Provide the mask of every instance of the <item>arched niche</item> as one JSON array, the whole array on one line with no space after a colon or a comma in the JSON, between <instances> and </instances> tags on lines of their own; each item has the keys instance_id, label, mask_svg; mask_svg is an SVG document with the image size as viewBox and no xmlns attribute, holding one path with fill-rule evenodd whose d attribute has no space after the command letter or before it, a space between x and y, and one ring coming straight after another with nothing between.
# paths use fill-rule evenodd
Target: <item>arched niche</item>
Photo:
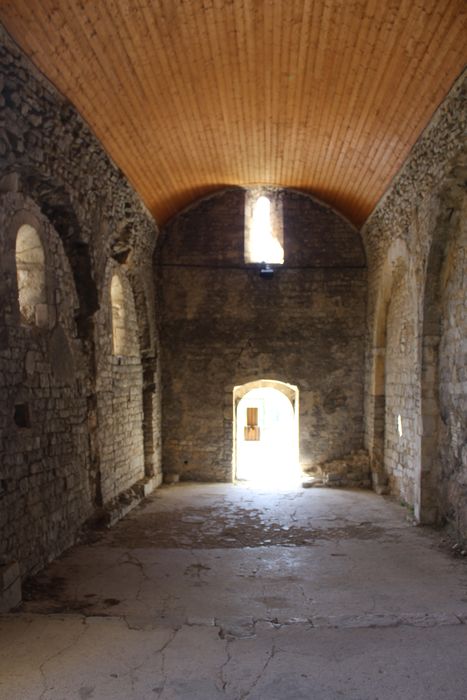
<instances>
[{"instance_id":1,"label":"arched niche","mask_svg":"<svg viewBox=\"0 0 467 700\"><path fill-rule=\"evenodd\" d=\"M431 243L427 259L424 293L421 358L421 410L422 418L420 495L415 511L417 519L424 524L440 524L446 519L462 537L462 515L466 510L461 506L465 490L466 458L463 452L467 434L462 383L454 379L462 374L465 363L465 317L466 291L465 252L467 248L467 228L466 224L467 202L464 185L467 174L467 167L459 159L438 196L436 214L432 221Z\"/></svg>"},{"instance_id":2,"label":"arched niche","mask_svg":"<svg viewBox=\"0 0 467 700\"><path fill-rule=\"evenodd\" d=\"M396 281L405 271L408 261L408 252L406 244L402 239L396 239L391 245L387 253L385 261L380 274L380 284L375 306L371 353L370 412L371 417L370 436L370 451L373 482L377 491L384 491L387 483L387 477L384 472L385 427L386 415L386 364L387 342L387 328L388 312L392 294Z\"/></svg>"},{"instance_id":3,"label":"arched niche","mask_svg":"<svg viewBox=\"0 0 467 700\"><path fill-rule=\"evenodd\" d=\"M98 299L97 290L93 275L93 265L89 248L89 243L84 239L82 222L78 218L73 197L64 184L54 177L35 170L28 169L27 172L18 172L10 173L11 177L17 178L17 185L18 191L31 198L40 208L42 212L57 232L62 243L72 271L79 304L79 308L76 317L79 336L91 337L92 331L89 320L98 308Z\"/></svg>"},{"instance_id":4,"label":"arched niche","mask_svg":"<svg viewBox=\"0 0 467 700\"><path fill-rule=\"evenodd\" d=\"M408 505L415 508L419 498L420 482L420 385L419 296L417 288L417 280L414 265L408 258L398 258L393 271L391 293L386 320L385 385L384 470L389 479L391 492Z\"/></svg>"}]
</instances>

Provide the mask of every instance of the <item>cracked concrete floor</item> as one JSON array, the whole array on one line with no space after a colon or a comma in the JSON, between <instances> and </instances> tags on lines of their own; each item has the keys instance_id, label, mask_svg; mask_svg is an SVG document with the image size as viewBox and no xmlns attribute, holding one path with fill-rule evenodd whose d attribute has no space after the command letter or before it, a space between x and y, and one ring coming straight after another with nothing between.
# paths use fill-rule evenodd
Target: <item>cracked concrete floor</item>
<instances>
[{"instance_id":1,"label":"cracked concrete floor","mask_svg":"<svg viewBox=\"0 0 467 700\"><path fill-rule=\"evenodd\" d=\"M371 492L318 489L276 492L223 484L199 485L183 484L159 490L115 527L92 535L87 542L71 549L28 584L21 612L0 617L0 700L143 700L147 699L312 700L409 700L467 700L467 561L453 556L439 534L426 528L413 527L404 508Z\"/></svg>"}]
</instances>

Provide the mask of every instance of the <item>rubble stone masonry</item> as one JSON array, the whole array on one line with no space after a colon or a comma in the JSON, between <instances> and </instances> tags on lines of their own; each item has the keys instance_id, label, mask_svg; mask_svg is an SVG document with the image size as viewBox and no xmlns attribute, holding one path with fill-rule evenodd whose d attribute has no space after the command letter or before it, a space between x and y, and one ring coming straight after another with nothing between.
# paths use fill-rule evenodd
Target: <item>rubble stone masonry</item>
<instances>
[{"instance_id":1,"label":"rubble stone masonry","mask_svg":"<svg viewBox=\"0 0 467 700\"><path fill-rule=\"evenodd\" d=\"M244 263L245 189L231 188L205 199L178 215L163 231L160 255L163 305L163 455L165 468L187 478L203 480L230 480L232 476L233 388L262 378L298 386L299 405L300 461L303 469L318 469L320 464L363 447L363 380L366 296L366 262L360 235L347 221L306 194L285 190L269 192L273 202L279 200L283 221L285 263L277 267L271 279L259 276L261 265Z\"/></svg>"},{"instance_id":2,"label":"rubble stone masonry","mask_svg":"<svg viewBox=\"0 0 467 700\"><path fill-rule=\"evenodd\" d=\"M1 244L0 375L2 398L0 409L0 559L19 562L22 577L38 569L73 542L81 525L89 518L106 514L135 499L138 485L160 482L160 406L158 348L152 256L158 233L154 221L119 170L112 163L77 112L31 64L2 30L0 50L0 240ZM19 311L17 233L24 223L36 230L44 250L45 303L31 302L36 321L27 320ZM115 354L112 341L113 313L110 284L113 273L119 275L124 293L121 311L128 345ZM26 260L22 274L29 282L32 278Z\"/></svg>"},{"instance_id":3,"label":"rubble stone masonry","mask_svg":"<svg viewBox=\"0 0 467 700\"><path fill-rule=\"evenodd\" d=\"M458 538L467 539L467 262L465 183L467 179L466 132L466 79L464 74L458 80L413 149L408 159L362 230L369 266L368 334L365 413L365 438L375 476L386 475L394 493L414 508L416 517L422 522L449 522Z\"/></svg>"},{"instance_id":4,"label":"rubble stone masonry","mask_svg":"<svg viewBox=\"0 0 467 700\"><path fill-rule=\"evenodd\" d=\"M152 216L70 103L37 70L0 28L0 389L0 568L9 600L17 600L20 581L75 542L83 525L92 518L112 522L162 480L162 467L167 478L230 481L233 475L234 387L288 385L299 414L300 464L308 473L343 485L368 484L368 467L376 490L389 491L412 507L419 522L448 522L458 538L467 540L467 238L465 183L467 179L465 76L458 80L360 233L340 215L306 193L288 189L264 188L273 206L273 226L282 226L284 263L262 273L265 265L245 262L245 235L255 203L251 190L231 186L196 202L166 224L160 236Z\"/></svg>"}]
</instances>

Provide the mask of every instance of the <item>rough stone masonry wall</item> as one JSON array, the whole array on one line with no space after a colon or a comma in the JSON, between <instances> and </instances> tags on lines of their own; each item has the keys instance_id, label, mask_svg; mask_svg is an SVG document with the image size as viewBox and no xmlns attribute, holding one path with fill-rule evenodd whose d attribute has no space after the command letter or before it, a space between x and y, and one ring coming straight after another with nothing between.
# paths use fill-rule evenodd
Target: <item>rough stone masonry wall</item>
<instances>
[{"instance_id":1,"label":"rough stone masonry wall","mask_svg":"<svg viewBox=\"0 0 467 700\"><path fill-rule=\"evenodd\" d=\"M467 318L465 236L466 124L465 76L461 76L412 151L404 166L362 230L369 266L368 342L366 386L366 442L376 471L383 467L392 482L393 491L414 507L420 521L446 520L454 526L459 537L467 538L467 414L466 410ZM378 408L381 403L385 412L384 456L379 465L377 446ZM402 435L397 431L396 420L402 415Z\"/></svg>"},{"instance_id":2,"label":"rough stone masonry wall","mask_svg":"<svg viewBox=\"0 0 467 700\"><path fill-rule=\"evenodd\" d=\"M439 481L440 490L439 501L442 515L451 523L455 532L467 541L467 198L464 194L456 213L452 213L446 255L441 274L441 311L443 320L439 351L439 399L440 407L439 430L439 456L440 460ZM463 180L467 182L467 168L464 168Z\"/></svg>"},{"instance_id":3,"label":"rough stone masonry wall","mask_svg":"<svg viewBox=\"0 0 467 700\"><path fill-rule=\"evenodd\" d=\"M162 269L164 390L163 395L163 455L165 470L180 473L183 479L230 480L232 476L232 402L234 386L261 379L277 380L299 386L300 462L308 469L362 447L363 364L366 293L366 264L359 233L337 214L304 194L287 190L281 193L285 244L285 264L277 269L272 280L259 277L259 265L244 264L244 220L245 190L230 189L203 200L176 217L164 230L161 254Z\"/></svg>"},{"instance_id":4,"label":"rough stone masonry wall","mask_svg":"<svg viewBox=\"0 0 467 700\"><path fill-rule=\"evenodd\" d=\"M418 320L415 285L412 277L403 262L399 261L399 269L394 271L394 278L387 310L386 323L386 346L385 397L385 466L392 491L398 493L404 502L413 504L415 500L414 489L420 456L420 366L417 348Z\"/></svg>"},{"instance_id":5,"label":"rough stone masonry wall","mask_svg":"<svg viewBox=\"0 0 467 700\"><path fill-rule=\"evenodd\" d=\"M27 60L4 31L0 29L0 179L2 230L2 307L0 315L0 358L2 383L0 505L0 558L19 561L23 575L37 569L71 543L84 520L144 477L160 476L160 411L158 349L152 257L158 231L153 220L118 169L114 166L77 112ZM23 212L37 220L47 259L47 291L50 308L50 325L40 328L26 327L19 318L14 251L16 216ZM111 341L112 321L108 269L118 269L126 282L127 303L135 309L133 322L140 357L113 357ZM28 404L31 426L19 428L14 421L16 404ZM134 448L137 458L125 463L124 457Z\"/></svg>"},{"instance_id":6,"label":"rough stone masonry wall","mask_svg":"<svg viewBox=\"0 0 467 700\"><path fill-rule=\"evenodd\" d=\"M130 283L113 260L108 267L104 292L104 298L111 301L111 280L116 275L124 292L124 339L117 351L113 346L112 331L112 310L107 303L102 303L97 316L99 331L97 335L98 350L97 381L99 441L99 451L101 462L101 490L103 504L108 503L130 488L135 483L144 477L143 410L143 378L136 315Z\"/></svg>"},{"instance_id":7,"label":"rough stone masonry wall","mask_svg":"<svg viewBox=\"0 0 467 700\"><path fill-rule=\"evenodd\" d=\"M70 523L80 523L90 515L92 504L89 479L89 455L86 425L86 398L82 388L86 377L83 350L77 336L73 313L78 304L71 273L60 239L48 221L30 199L19 194L8 193L0 196L1 291L2 305L0 354L2 401L0 405L1 457L0 500L0 532L3 552L22 562L25 571L55 556L70 543ZM47 306L49 322L44 328L22 322L19 311L15 257L16 234L19 226L26 223L34 226L40 236L46 255Z\"/></svg>"}]
</instances>

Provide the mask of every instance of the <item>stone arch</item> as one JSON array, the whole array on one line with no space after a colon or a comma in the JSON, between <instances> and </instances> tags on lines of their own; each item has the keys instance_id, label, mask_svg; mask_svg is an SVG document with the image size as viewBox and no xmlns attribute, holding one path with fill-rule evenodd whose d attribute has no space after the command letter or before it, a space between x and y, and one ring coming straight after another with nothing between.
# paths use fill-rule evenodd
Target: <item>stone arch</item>
<instances>
[{"instance_id":1,"label":"stone arch","mask_svg":"<svg viewBox=\"0 0 467 700\"><path fill-rule=\"evenodd\" d=\"M266 388L270 387L276 389L285 395L291 402L294 407L298 403L299 393L298 387L297 387L279 379L254 379L234 387L234 401L239 400L247 393L253 389L258 388Z\"/></svg>"},{"instance_id":2,"label":"stone arch","mask_svg":"<svg viewBox=\"0 0 467 700\"><path fill-rule=\"evenodd\" d=\"M53 290L55 254L50 248L48 241L48 229L49 223L41 214L35 203L21 195L14 194L8 197L8 203L3 210L3 228L1 237L4 243L4 254L2 258L2 271L0 285L0 292L3 300L2 311L7 313L17 323L22 323L23 326L49 328L56 323L56 303ZM3 325L8 326L9 322L5 316L1 321ZM7 342L5 337L0 339L0 347Z\"/></svg>"},{"instance_id":3,"label":"stone arch","mask_svg":"<svg viewBox=\"0 0 467 700\"><path fill-rule=\"evenodd\" d=\"M279 380L271 379L257 379L234 387L231 391L231 396L233 400L233 419L232 423L233 431L232 443L233 447L232 452L232 475L234 480L237 476L238 468L238 454L239 450L238 439L238 409L244 399L253 392L263 389L277 392L286 398L289 403L292 410L294 426L293 444L290 451L295 454L293 458L295 463L292 467L294 470L294 476L298 479L299 471L299 450L298 427L298 415L299 390L297 386Z\"/></svg>"},{"instance_id":4,"label":"stone arch","mask_svg":"<svg viewBox=\"0 0 467 700\"><path fill-rule=\"evenodd\" d=\"M443 242L440 235L436 235L436 228L428 259L423 300L422 361L421 389L422 403L421 472L420 497L416 507L416 516L419 521L425 523L436 523L438 510L435 490L436 486L436 475L438 443L439 399L438 375L439 347L441 336L441 309L440 276L444 252Z\"/></svg>"},{"instance_id":5,"label":"stone arch","mask_svg":"<svg viewBox=\"0 0 467 700\"><path fill-rule=\"evenodd\" d=\"M5 477L13 484L12 497L25 498L20 494L26 494L24 524L12 538L11 549L20 553L25 572L34 564L44 564L48 556L56 555L72 542L73 534L69 526L71 512L78 525L90 515L89 467L90 463L89 442L86 423L87 399L86 366L82 343L78 341L73 311L78 305L72 272L60 238L53 226L31 197L15 190L9 190L1 196L0 218L2 223L0 232L4 253L2 257L2 306L6 313L0 320L0 351L5 379L3 394L4 409L0 429L4 447L2 461L5 467ZM21 453L21 465L13 471L14 455ZM44 506L39 510L33 506L40 493ZM45 476L54 489L45 488Z\"/></svg>"},{"instance_id":6,"label":"stone arch","mask_svg":"<svg viewBox=\"0 0 467 700\"><path fill-rule=\"evenodd\" d=\"M157 390L159 382L157 353L158 347L155 314L151 312L151 304L149 299L155 299L155 291L152 272L153 259L151 250L140 251L135 244L135 229L133 223L127 222L110 236L110 253L112 258L121 265L128 277L132 290L136 315L140 351L143 373L143 424L145 467L145 475L149 478L155 477L156 472L160 474L160 427L159 423L160 407L160 396ZM146 252L147 256L140 265L134 256L144 256ZM144 270L146 266L150 268L147 275L141 274L141 266ZM138 270L138 274L134 274L135 266Z\"/></svg>"},{"instance_id":7,"label":"stone arch","mask_svg":"<svg viewBox=\"0 0 467 700\"><path fill-rule=\"evenodd\" d=\"M83 353L83 366L87 375L84 383L87 387L87 409L88 443L90 454L89 483L95 504L101 504L100 485L96 382L96 354L94 326L94 316L99 307L97 290L89 246L92 231L84 231L80 221L80 213L79 206L70 191L59 179L48 172L31 167L14 170L4 176L1 182L2 191L19 194L34 201L37 206L58 235L73 279L76 296L73 300L73 308L69 307L67 314L74 323ZM49 309L49 324L53 325L54 300L50 300Z\"/></svg>"},{"instance_id":8,"label":"stone arch","mask_svg":"<svg viewBox=\"0 0 467 700\"><path fill-rule=\"evenodd\" d=\"M132 288L138 327L139 344L142 356L149 356L155 352L154 343L154 328L148 308L148 295L155 294L153 289L148 290L146 282L140 274L134 275L135 261L135 232L133 223L127 223L111 235L109 245L111 257L124 269ZM148 249L147 254L152 266L152 255ZM144 259L143 263L148 262Z\"/></svg>"},{"instance_id":9,"label":"stone arch","mask_svg":"<svg viewBox=\"0 0 467 700\"><path fill-rule=\"evenodd\" d=\"M389 479L391 491L400 497L402 501L414 507L418 499L420 476L420 435L421 431L420 398L420 381L419 298L414 267L410 259L399 258L394 269L391 292L387 315L385 366L385 427L384 450L384 470Z\"/></svg>"},{"instance_id":10,"label":"stone arch","mask_svg":"<svg viewBox=\"0 0 467 700\"><path fill-rule=\"evenodd\" d=\"M79 336L90 339L92 335L90 319L98 307L98 301L97 288L93 278L93 268L88 244L83 235L72 197L64 186L54 179L34 170L11 173L6 176L10 188L30 197L40 208L42 212L52 225L59 235L70 264L78 297L79 307L76 319Z\"/></svg>"},{"instance_id":11,"label":"stone arch","mask_svg":"<svg viewBox=\"0 0 467 700\"><path fill-rule=\"evenodd\" d=\"M143 421L142 398L142 369L135 307L132 288L125 269L114 261L110 260L105 271L100 307L96 317L97 399L97 438L97 502L109 508L121 494L128 491L144 477Z\"/></svg>"},{"instance_id":12,"label":"stone arch","mask_svg":"<svg viewBox=\"0 0 467 700\"><path fill-rule=\"evenodd\" d=\"M437 202L438 207L434 221L430 247L427 262L423 300L423 313L421 363L422 367L421 380L422 425L421 454L420 494L416 509L417 520L428 525L439 522L445 517L443 501L449 502L451 498L443 495L447 489L443 461L440 449L441 434L449 432L447 410L442 406L441 393L441 363L443 336L449 323L443 306L445 291L449 284L449 278L455 265L453 250L456 242L461 243L462 235L466 246L467 235L465 229L465 211L466 203L464 189L465 175L465 167L456 166L448 180L448 184L439 195ZM451 436L445 441L451 445L457 444L462 445L464 440ZM461 416L458 422L461 426L465 422ZM456 334L461 333L461 327L456 327Z\"/></svg>"},{"instance_id":13,"label":"stone arch","mask_svg":"<svg viewBox=\"0 0 467 700\"><path fill-rule=\"evenodd\" d=\"M15 323L22 321L24 326L33 325L39 326L49 331L49 335L40 334L46 344L50 344L51 337L57 338L60 332L66 331L68 346L77 339L75 312L78 306L78 300L70 263L61 240L51 223L31 198L15 192L8 195L3 205L5 221L3 233L3 240L5 251L2 275L4 284L1 290L7 307L11 311ZM76 347L77 352L83 351L83 346L80 342ZM68 350L63 348L64 355L68 355Z\"/></svg>"},{"instance_id":14,"label":"stone arch","mask_svg":"<svg viewBox=\"0 0 467 700\"><path fill-rule=\"evenodd\" d=\"M394 241L389 248L380 275L380 283L375 308L371 353L371 361L372 365L370 389L371 415L372 415L369 445L370 451L372 475L374 488L379 492L385 492L387 485L387 476L384 469L385 425L386 415L386 360L387 338L387 323L389 307L396 277L401 275L407 264L409 255L405 241L399 238Z\"/></svg>"}]
</instances>

